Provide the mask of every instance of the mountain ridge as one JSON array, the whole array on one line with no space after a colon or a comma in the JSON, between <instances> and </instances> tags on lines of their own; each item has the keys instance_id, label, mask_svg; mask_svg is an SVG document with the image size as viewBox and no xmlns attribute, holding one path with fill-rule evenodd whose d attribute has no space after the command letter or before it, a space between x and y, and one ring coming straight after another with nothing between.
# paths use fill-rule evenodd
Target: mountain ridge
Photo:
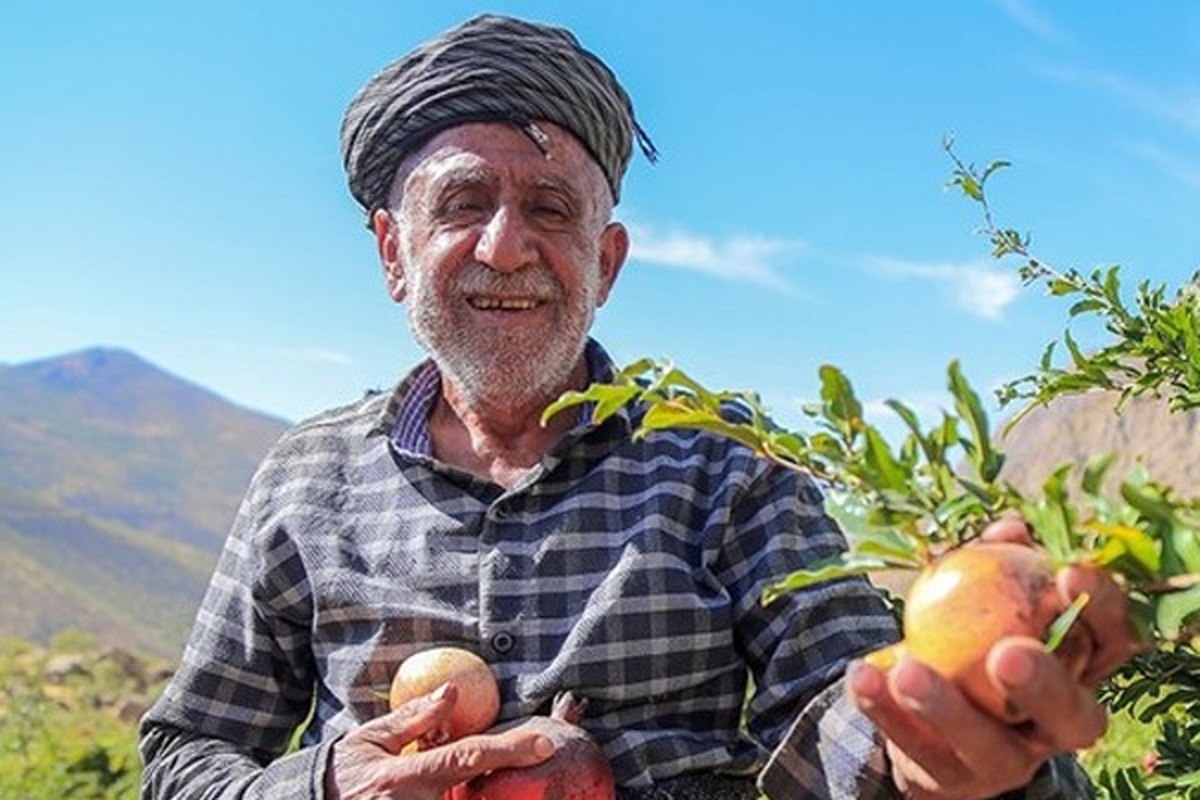
<instances>
[{"instance_id":1,"label":"mountain ridge","mask_svg":"<svg viewBox=\"0 0 1200 800\"><path fill-rule=\"evenodd\" d=\"M282 419L235 405L210 390L163 369L126 349L94 347L14 365L0 365L0 554L0 578L13 601L0 610L0 632L43 642L61 628L79 627L98 632L112 643L158 655L177 656L247 483L264 454L290 424Z\"/></svg>"},{"instance_id":2,"label":"mountain ridge","mask_svg":"<svg viewBox=\"0 0 1200 800\"><path fill-rule=\"evenodd\" d=\"M1148 395L1130 397L1122 404L1118 392L1092 391L1058 398L1049 405L1034 407L1005 434L998 437L999 446L1008 456L1002 473L1004 478L1025 491L1035 491L1061 463L1085 464L1092 457L1109 454L1115 456L1104 485L1111 490L1137 467L1144 467L1150 477L1186 498L1200 496L1200 409L1174 412L1169 409L1165 400Z\"/></svg>"}]
</instances>

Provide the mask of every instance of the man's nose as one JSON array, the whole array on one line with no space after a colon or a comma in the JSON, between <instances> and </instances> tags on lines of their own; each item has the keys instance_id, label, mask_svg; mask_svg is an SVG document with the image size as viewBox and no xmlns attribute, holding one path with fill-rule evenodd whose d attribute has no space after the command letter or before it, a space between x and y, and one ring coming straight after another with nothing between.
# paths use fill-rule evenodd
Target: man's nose
<instances>
[{"instance_id":1,"label":"man's nose","mask_svg":"<svg viewBox=\"0 0 1200 800\"><path fill-rule=\"evenodd\" d=\"M498 271L515 271L528 266L535 260L536 250L534 246L532 232L519 211L502 204L495 211L484 226L476 245L475 257L480 262Z\"/></svg>"}]
</instances>

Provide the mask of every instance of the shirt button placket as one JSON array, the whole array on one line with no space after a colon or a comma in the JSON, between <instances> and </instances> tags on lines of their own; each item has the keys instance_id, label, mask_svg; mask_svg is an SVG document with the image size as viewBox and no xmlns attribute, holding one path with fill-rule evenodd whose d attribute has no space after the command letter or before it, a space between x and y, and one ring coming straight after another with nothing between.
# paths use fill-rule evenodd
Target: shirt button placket
<instances>
[{"instance_id":1,"label":"shirt button placket","mask_svg":"<svg viewBox=\"0 0 1200 800\"><path fill-rule=\"evenodd\" d=\"M496 656L504 656L515 647L515 638L510 631L503 628L507 621L502 609L498 608L498 601L496 584L503 576L507 560L505 556L503 526L513 515L502 503L496 503L486 513L480 544L482 554L487 553L480 570L480 623L484 646L489 647Z\"/></svg>"},{"instance_id":2,"label":"shirt button placket","mask_svg":"<svg viewBox=\"0 0 1200 800\"><path fill-rule=\"evenodd\" d=\"M501 655L508 653L513 647L515 643L514 637L507 631L502 630L491 636L491 643L492 649Z\"/></svg>"}]
</instances>

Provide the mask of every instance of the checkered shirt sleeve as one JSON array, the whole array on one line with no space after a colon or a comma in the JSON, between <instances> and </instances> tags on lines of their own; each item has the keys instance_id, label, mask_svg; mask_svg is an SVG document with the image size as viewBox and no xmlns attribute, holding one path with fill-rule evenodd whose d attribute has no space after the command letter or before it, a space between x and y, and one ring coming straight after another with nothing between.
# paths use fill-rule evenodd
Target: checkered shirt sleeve
<instances>
[{"instance_id":1,"label":"checkered shirt sleeve","mask_svg":"<svg viewBox=\"0 0 1200 800\"><path fill-rule=\"evenodd\" d=\"M890 777L890 770L880 734L847 697L840 679L824 691L807 706L759 775L759 787L770 800L790 800L794 798L811 798L815 800L903 800ZM1090 781L1074 757L1062 755L1047 762L1027 787L1006 793L999 800L1086 800L1095 796Z\"/></svg>"}]
</instances>

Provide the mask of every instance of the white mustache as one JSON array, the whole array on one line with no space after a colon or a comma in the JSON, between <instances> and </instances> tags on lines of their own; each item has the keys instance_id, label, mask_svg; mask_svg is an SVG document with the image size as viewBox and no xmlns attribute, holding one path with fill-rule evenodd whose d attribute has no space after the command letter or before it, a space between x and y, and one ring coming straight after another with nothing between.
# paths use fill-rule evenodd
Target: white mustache
<instances>
[{"instance_id":1,"label":"white mustache","mask_svg":"<svg viewBox=\"0 0 1200 800\"><path fill-rule=\"evenodd\" d=\"M564 291L560 283L549 268L542 265L533 266L511 273L502 273L479 264L472 264L459 273L454 283L454 287L457 292L464 294L514 296L527 296L545 299L556 299L562 296Z\"/></svg>"}]
</instances>

